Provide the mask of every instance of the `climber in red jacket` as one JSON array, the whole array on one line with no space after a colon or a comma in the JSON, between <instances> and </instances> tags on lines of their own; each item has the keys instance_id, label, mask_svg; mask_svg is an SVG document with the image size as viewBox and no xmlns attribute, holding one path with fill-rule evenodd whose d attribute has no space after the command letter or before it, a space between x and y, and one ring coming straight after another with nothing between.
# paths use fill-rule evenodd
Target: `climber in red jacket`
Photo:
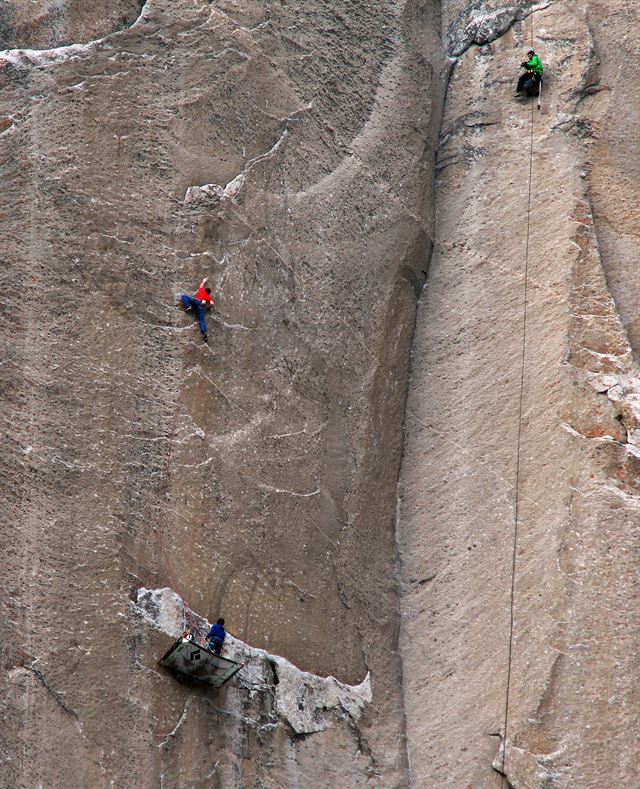
<instances>
[{"instance_id":1,"label":"climber in red jacket","mask_svg":"<svg viewBox=\"0 0 640 789\"><path fill-rule=\"evenodd\" d=\"M198 290L195 296L182 293L180 297L186 311L193 309L196 311L203 339L205 343L208 341L206 318L206 311L214 306L214 301L211 295L211 288L206 286L207 278L205 277L201 282Z\"/></svg>"}]
</instances>

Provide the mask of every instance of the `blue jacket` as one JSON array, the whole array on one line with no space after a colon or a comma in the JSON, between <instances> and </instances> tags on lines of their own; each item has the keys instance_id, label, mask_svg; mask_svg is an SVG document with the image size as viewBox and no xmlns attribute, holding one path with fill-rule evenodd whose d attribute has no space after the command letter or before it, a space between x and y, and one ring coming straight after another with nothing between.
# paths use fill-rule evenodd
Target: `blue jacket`
<instances>
[{"instance_id":1,"label":"blue jacket","mask_svg":"<svg viewBox=\"0 0 640 789\"><path fill-rule=\"evenodd\" d=\"M223 643L225 638L226 632L224 626L219 624L214 624L207 635L207 639L210 640L213 638L218 638Z\"/></svg>"}]
</instances>

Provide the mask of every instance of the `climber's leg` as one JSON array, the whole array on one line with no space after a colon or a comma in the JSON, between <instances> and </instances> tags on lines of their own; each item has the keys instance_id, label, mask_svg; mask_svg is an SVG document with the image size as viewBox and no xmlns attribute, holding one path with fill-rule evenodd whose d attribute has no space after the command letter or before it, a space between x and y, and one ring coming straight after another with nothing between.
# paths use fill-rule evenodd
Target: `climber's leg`
<instances>
[{"instance_id":1,"label":"climber's leg","mask_svg":"<svg viewBox=\"0 0 640 789\"><path fill-rule=\"evenodd\" d=\"M185 310L189 310L195 306L197 306L197 303L195 299L187 294L181 294L180 298L185 309Z\"/></svg>"},{"instance_id":2,"label":"climber's leg","mask_svg":"<svg viewBox=\"0 0 640 789\"><path fill-rule=\"evenodd\" d=\"M540 76L535 74L529 75L524 85L524 92L529 96L537 96L539 92Z\"/></svg>"},{"instance_id":3,"label":"climber's leg","mask_svg":"<svg viewBox=\"0 0 640 789\"><path fill-rule=\"evenodd\" d=\"M524 85L528 78L529 78L529 75L526 71L525 73L521 75L518 81L516 91L517 93L521 93L524 89Z\"/></svg>"},{"instance_id":4,"label":"climber's leg","mask_svg":"<svg viewBox=\"0 0 640 789\"><path fill-rule=\"evenodd\" d=\"M543 80L542 76L538 74L534 74L534 78L536 86L535 89L535 94L536 96L540 94L542 82Z\"/></svg>"},{"instance_id":5,"label":"climber's leg","mask_svg":"<svg viewBox=\"0 0 640 789\"><path fill-rule=\"evenodd\" d=\"M194 300L196 307L200 328L203 336L206 342L207 336L207 331L206 318L205 307L201 303L196 300Z\"/></svg>"},{"instance_id":6,"label":"climber's leg","mask_svg":"<svg viewBox=\"0 0 640 789\"><path fill-rule=\"evenodd\" d=\"M222 641L218 637L213 637L209 644L209 649L217 655L221 655L222 645Z\"/></svg>"}]
</instances>

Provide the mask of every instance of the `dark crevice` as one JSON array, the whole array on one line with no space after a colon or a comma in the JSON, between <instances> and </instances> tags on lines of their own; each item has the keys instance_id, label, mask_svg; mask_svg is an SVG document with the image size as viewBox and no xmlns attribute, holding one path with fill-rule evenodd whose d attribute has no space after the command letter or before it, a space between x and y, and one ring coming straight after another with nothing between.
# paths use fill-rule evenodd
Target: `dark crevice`
<instances>
[{"instance_id":1,"label":"dark crevice","mask_svg":"<svg viewBox=\"0 0 640 789\"><path fill-rule=\"evenodd\" d=\"M42 685L51 695L62 710L76 720L80 720L76 712L67 705L61 694L52 687L42 672L31 664L23 666L32 673L39 680Z\"/></svg>"},{"instance_id":2,"label":"dark crevice","mask_svg":"<svg viewBox=\"0 0 640 789\"><path fill-rule=\"evenodd\" d=\"M356 723L350 720L348 724L348 728L355 740L358 752L369 760L369 765L366 772L377 774L378 772L378 763L371 749L367 743Z\"/></svg>"},{"instance_id":3,"label":"dark crevice","mask_svg":"<svg viewBox=\"0 0 640 789\"><path fill-rule=\"evenodd\" d=\"M303 741L308 738L311 737L314 732L296 732L295 730L291 729L288 734L290 740L293 744Z\"/></svg>"}]
</instances>

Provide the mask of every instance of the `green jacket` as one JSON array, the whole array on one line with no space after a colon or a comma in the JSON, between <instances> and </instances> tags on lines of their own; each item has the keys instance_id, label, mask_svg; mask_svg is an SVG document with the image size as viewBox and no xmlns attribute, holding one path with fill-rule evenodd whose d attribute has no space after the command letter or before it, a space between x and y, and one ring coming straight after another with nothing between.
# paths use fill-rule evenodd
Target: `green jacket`
<instances>
[{"instance_id":1,"label":"green jacket","mask_svg":"<svg viewBox=\"0 0 640 789\"><path fill-rule=\"evenodd\" d=\"M533 55L527 63L527 69L536 73L542 76L543 74L543 65L541 60L539 56Z\"/></svg>"}]
</instances>

